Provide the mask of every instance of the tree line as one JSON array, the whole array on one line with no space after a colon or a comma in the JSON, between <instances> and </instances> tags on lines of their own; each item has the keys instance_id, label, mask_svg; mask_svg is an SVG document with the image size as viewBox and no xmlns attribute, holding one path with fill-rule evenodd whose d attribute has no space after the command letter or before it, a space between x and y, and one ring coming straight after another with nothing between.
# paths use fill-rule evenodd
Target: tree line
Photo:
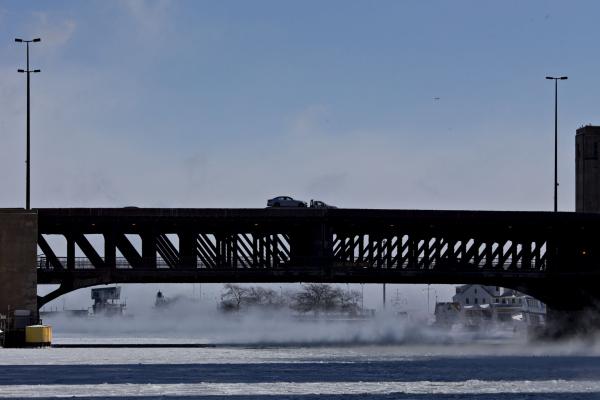
<instances>
[{"instance_id":1,"label":"tree line","mask_svg":"<svg viewBox=\"0 0 600 400\"><path fill-rule=\"evenodd\" d=\"M362 295L360 291L354 290L345 290L331 285L314 283L302 285L301 289L297 291L276 291L272 289L258 286L243 286L229 283L224 285L223 291L221 295L220 308L224 311L237 311L254 308L263 309L280 309L287 308L302 313L339 313L356 314L361 311Z\"/></svg>"}]
</instances>

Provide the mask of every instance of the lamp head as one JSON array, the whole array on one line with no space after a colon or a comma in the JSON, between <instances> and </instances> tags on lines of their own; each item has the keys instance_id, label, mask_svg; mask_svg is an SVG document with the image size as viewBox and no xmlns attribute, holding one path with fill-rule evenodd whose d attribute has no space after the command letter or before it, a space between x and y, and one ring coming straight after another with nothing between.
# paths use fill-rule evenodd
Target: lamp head
<instances>
[{"instance_id":1,"label":"lamp head","mask_svg":"<svg viewBox=\"0 0 600 400\"><path fill-rule=\"evenodd\" d=\"M26 72L22 69L21 69L16 70L20 73L23 73Z\"/></svg>"},{"instance_id":2,"label":"lamp head","mask_svg":"<svg viewBox=\"0 0 600 400\"><path fill-rule=\"evenodd\" d=\"M564 76L560 77L560 80L566 80L569 78L567 76Z\"/></svg>"},{"instance_id":3,"label":"lamp head","mask_svg":"<svg viewBox=\"0 0 600 400\"><path fill-rule=\"evenodd\" d=\"M38 73L42 71L40 69L36 69L32 71L35 73Z\"/></svg>"},{"instance_id":4,"label":"lamp head","mask_svg":"<svg viewBox=\"0 0 600 400\"><path fill-rule=\"evenodd\" d=\"M31 41L34 42L40 42L41 40L41 38L35 38Z\"/></svg>"},{"instance_id":5,"label":"lamp head","mask_svg":"<svg viewBox=\"0 0 600 400\"><path fill-rule=\"evenodd\" d=\"M550 76L546 76L546 79L551 80L556 79Z\"/></svg>"},{"instance_id":6,"label":"lamp head","mask_svg":"<svg viewBox=\"0 0 600 400\"><path fill-rule=\"evenodd\" d=\"M23 40L19 38L15 38L15 42L19 43L23 42Z\"/></svg>"}]
</instances>

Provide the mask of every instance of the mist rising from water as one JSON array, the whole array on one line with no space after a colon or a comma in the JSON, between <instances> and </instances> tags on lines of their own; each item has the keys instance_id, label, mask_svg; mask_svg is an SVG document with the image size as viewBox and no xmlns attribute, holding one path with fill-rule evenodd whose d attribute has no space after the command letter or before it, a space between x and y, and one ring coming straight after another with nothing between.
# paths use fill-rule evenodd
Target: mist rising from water
<instances>
[{"instance_id":1,"label":"mist rising from water","mask_svg":"<svg viewBox=\"0 0 600 400\"><path fill-rule=\"evenodd\" d=\"M47 316L44 322L53 326L56 337L98 338L130 338L132 343L139 338L156 338L193 341L198 343L231 344L318 345L387 344L448 344L467 343L477 340L520 340L524 338L511 332L476 332L456 331L431 327L427 323L397 315L393 312L379 313L371 318L355 319L339 316L315 316L311 314L298 315L288 309L274 310L247 310L230 313L224 313L206 304L189 300L183 300L165 309L138 310L135 314L121 317L69 317L65 315Z\"/></svg>"}]
</instances>

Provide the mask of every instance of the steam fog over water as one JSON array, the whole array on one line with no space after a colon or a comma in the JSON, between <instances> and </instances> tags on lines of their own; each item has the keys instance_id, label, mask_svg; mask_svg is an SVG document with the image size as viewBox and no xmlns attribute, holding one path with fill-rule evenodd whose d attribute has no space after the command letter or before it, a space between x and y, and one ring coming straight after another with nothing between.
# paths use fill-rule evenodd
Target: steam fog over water
<instances>
[{"instance_id":1,"label":"steam fog over water","mask_svg":"<svg viewBox=\"0 0 600 400\"><path fill-rule=\"evenodd\" d=\"M559 341L548 341L537 339L523 330L515 330L498 327L475 331L455 326L451 328L436 327L427 320L399 315L393 309L378 312L371 317L356 318L340 315L299 314L287 309L276 310L248 309L237 312L223 312L210 305L185 299L166 309L142 309L131 315L108 317L100 315L85 317L71 317L60 313L46 318L44 322L54 327L54 344L200 344L215 348L313 348L326 347L371 349L376 354L382 355L390 348L395 348L407 355L525 355L532 356L555 355L600 355L600 341L595 337L572 338Z\"/></svg>"},{"instance_id":2,"label":"steam fog over water","mask_svg":"<svg viewBox=\"0 0 600 400\"><path fill-rule=\"evenodd\" d=\"M600 345L592 339L548 343L532 341L525 335L509 331L472 332L456 330L451 331L434 328L423 322L407 320L390 311L365 320L353 320L341 318L301 318L286 311L225 313L192 301L184 301L169 309L139 311L130 317L69 318L61 316L46 319L55 329L55 344L208 344L208 347L96 348L0 349L0 398L124 398L149 399L160 398L311 399L315 398L350 399L596 399L600 396Z\"/></svg>"},{"instance_id":3,"label":"steam fog over water","mask_svg":"<svg viewBox=\"0 0 600 400\"><path fill-rule=\"evenodd\" d=\"M63 314L46 317L44 322L55 326L55 341L90 340L102 340L103 338L128 337L135 341L141 338L183 341L212 344L280 344L284 345L301 344L398 344L415 342L430 343L437 343L461 341L461 335L441 335L433 329L418 321L411 321L399 316L392 309L387 313L378 313L372 317L361 319L354 319L344 315L320 316L312 313L300 314L287 309L248 309L238 312L221 312L212 304L199 303L189 300L181 300L176 305L163 309L145 308L131 314L112 318L99 316L85 317L69 317Z\"/></svg>"}]
</instances>

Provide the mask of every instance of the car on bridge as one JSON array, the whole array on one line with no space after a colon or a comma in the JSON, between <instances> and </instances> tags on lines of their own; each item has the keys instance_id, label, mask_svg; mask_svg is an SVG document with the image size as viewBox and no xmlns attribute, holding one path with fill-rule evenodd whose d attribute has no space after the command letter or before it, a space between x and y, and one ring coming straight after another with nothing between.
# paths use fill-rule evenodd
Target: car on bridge
<instances>
[{"instance_id":1,"label":"car on bridge","mask_svg":"<svg viewBox=\"0 0 600 400\"><path fill-rule=\"evenodd\" d=\"M301 200L297 200L292 198L288 196L279 196L274 198L267 201L267 207L307 207L307 203Z\"/></svg>"},{"instance_id":2,"label":"car on bridge","mask_svg":"<svg viewBox=\"0 0 600 400\"><path fill-rule=\"evenodd\" d=\"M337 208L336 206L330 205L322 201L318 200L312 200L311 198L310 203L310 208Z\"/></svg>"}]
</instances>

